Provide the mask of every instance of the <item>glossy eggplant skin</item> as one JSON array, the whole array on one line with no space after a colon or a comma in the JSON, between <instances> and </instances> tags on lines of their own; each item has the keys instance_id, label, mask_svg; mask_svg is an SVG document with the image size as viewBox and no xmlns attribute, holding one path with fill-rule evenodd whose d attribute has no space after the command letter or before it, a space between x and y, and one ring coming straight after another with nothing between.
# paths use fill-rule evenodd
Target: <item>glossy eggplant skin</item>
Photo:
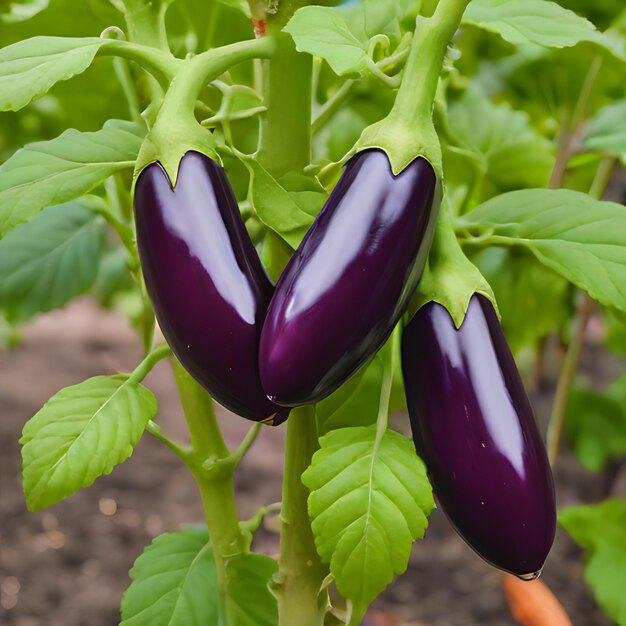
<instances>
[{"instance_id":1,"label":"glossy eggplant skin","mask_svg":"<svg viewBox=\"0 0 626 626\"><path fill-rule=\"evenodd\" d=\"M540 572L554 539L556 520L554 485L548 458L515 362L508 347L492 304L476 293L471 299L465 319L457 331L448 310L433 301L421 308L404 330L402 342L402 366L409 412L416 449L426 464L436 494L441 507L461 537L484 559L497 567L526 579L535 577Z\"/></svg>"},{"instance_id":2,"label":"glossy eggplant skin","mask_svg":"<svg viewBox=\"0 0 626 626\"><path fill-rule=\"evenodd\" d=\"M438 210L438 185L434 170L426 159L418 157L397 176L393 175L387 155L382 150L367 150L356 155L348 162L335 188L278 281L262 331L260 351L260 372L262 385L269 398L281 405L294 406L316 402L328 396L370 359L386 340L404 311L422 273L432 238Z\"/></svg>"},{"instance_id":3,"label":"glossy eggplant skin","mask_svg":"<svg viewBox=\"0 0 626 626\"><path fill-rule=\"evenodd\" d=\"M289 411L270 403L261 388L258 371L258 350L260 331L273 290L244 224L230 184L222 167L205 155L191 151L185 154L180 163L176 187L172 189L167 175L159 163L153 163L144 168L137 180L134 197L134 209L140 260L146 284L161 330L173 352L188 372L223 406L248 419L276 424L285 420Z\"/></svg>"}]
</instances>

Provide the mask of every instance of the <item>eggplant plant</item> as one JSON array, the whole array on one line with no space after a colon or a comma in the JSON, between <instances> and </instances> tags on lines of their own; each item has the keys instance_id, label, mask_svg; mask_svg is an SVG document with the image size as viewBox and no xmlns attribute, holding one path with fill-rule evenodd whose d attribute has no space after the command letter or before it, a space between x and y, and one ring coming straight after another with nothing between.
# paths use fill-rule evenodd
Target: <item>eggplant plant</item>
<instances>
[{"instance_id":1,"label":"eggplant plant","mask_svg":"<svg viewBox=\"0 0 626 626\"><path fill-rule=\"evenodd\" d=\"M137 559L121 604L122 626L201 624L225 626L361 625L372 602L407 569L413 544L424 537L436 501L460 536L490 565L530 581L549 563L557 522L586 550L585 580L607 615L626 625L626 600L615 580L626 578L626 499L562 507L551 475L563 438L588 470L597 472L626 456L626 376L602 390L579 387L576 376L590 318L604 325L607 348L626 354L626 207L604 197L622 179L626 153L626 20L620 0L589 5L575 0L361 0L348 2L293 0L93 0L88 3L26 1L0 6L0 338L18 342L20 325L85 293L128 314L144 346L144 358L131 373L105 373L59 391L24 425L22 438L23 486L27 507L37 512L87 487L128 458L145 432L167 446L196 480L205 513L204 523L158 537ZM252 550L253 538L268 509L242 522L235 501L234 475L262 427L286 428L280 524L280 553L275 557ZM162 360L170 361L189 432L189 446L174 440L159 427L157 401L143 379ZM555 342L560 364L549 419L537 422L525 386L540 386L546 353ZM229 410L229 420L250 419L250 430L235 450L227 448L216 417L215 403ZM389 426L390 411L409 414L398 429Z\"/></svg>"}]
</instances>

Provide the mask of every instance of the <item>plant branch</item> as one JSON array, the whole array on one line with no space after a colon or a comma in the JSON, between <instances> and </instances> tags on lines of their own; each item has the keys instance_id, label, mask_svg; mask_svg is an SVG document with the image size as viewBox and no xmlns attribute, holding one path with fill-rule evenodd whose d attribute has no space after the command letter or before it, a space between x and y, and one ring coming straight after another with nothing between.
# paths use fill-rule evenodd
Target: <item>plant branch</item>
<instances>
[{"instance_id":1,"label":"plant branch","mask_svg":"<svg viewBox=\"0 0 626 626\"><path fill-rule=\"evenodd\" d=\"M584 337L587 325L595 303L587 294L583 294L582 300L578 310L578 316L574 336L566 353L557 384L553 406L547 433L547 449L550 462L554 464L558 453L560 438L565 418L570 392L584 343Z\"/></svg>"},{"instance_id":2,"label":"plant branch","mask_svg":"<svg viewBox=\"0 0 626 626\"><path fill-rule=\"evenodd\" d=\"M156 348L146 356L143 360L135 369L130 376L129 380L139 383L143 380L159 361L160 361L173 355L168 345L164 345Z\"/></svg>"},{"instance_id":3,"label":"plant branch","mask_svg":"<svg viewBox=\"0 0 626 626\"><path fill-rule=\"evenodd\" d=\"M184 61L177 59L170 54L158 49L132 42L122 40L108 39L100 48L98 54L105 56L115 56L124 58L135 62L159 80L161 86L167 87Z\"/></svg>"},{"instance_id":4,"label":"plant branch","mask_svg":"<svg viewBox=\"0 0 626 626\"><path fill-rule=\"evenodd\" d=\"M574 379L584 344L584 338L587 325L594 307L594 301L584 292L578 308L577 320L573 338L567 350L559 376L547 433L547 445L549 460L553 464L557 458L561 435L566 415L570 392ZM613 156L602 160L596 172L589 194L596 199L601 199L610 181L612 172L616 162Z\"/></svg>"},{"instance_id":5,"label":"plant branch","mask_svg":"<svg viewBox=\"0 0 626 626\"><path fill-rule=\"evenodd\" d=\"M572 155L573 147L588 109L589 102L594 84L600 70L602 63L602 57L597 56L592 62L586 76L574 109L573 115L568 128L564 128L559 139L557 155L548 186L550 189L557 189L562 187L564 176L570 159Z\"/></svg>"},{"instance_id":6,"label":"plant branch","mask_svg":"<svg viewBox=\"0 0 626 626\"><path fill-rule=\"evenodd\" d=\"M616 158L611 156L603 158L599 165L595 176L589 191L589 195L594 198L600 200L603 196L610 182L616 163Z\"/></svg>"},{"instance_id":7,"label":"plant branch","mask_svg":"<svg viewBox=\"0 0 626 626\"><path fill-rule=\"evenodd\" d=\"M256 423L250 428L242 441L235 451L231 454L229 458L234 465L234 469L239 465L259 435L263 426L259 423Z\"/></svg>"},{"instance_id":8,"label":"plant branch","mask_svg":"<svg viewBox=\"0 0 626 626\"><path fill-rule=\"evenodd\" d=\"M141 115L139 100L135 86L126 60L122 58L113 58L113 67L127 102L131 119L137 123L143 123L144 121Z\"/></svg>"},{"instance_id":9,"label":"plant branch","mask_svg":"<svg viewBox=\"0 0 626 626\"><path fill-rule=\"evenodd\" d=\"M149 420L146 430L157 439L163 443L169 448L188 466L191 452L191 447L187 446L183 446L176 443L163 434L159 425L152 420Z\"/></svg>"}]
</instances>

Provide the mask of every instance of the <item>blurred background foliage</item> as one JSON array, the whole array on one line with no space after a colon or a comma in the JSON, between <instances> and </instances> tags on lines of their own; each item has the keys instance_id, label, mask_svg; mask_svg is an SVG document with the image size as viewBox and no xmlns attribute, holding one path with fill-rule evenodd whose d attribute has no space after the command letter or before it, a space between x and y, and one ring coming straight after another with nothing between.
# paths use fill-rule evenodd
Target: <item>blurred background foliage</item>
<instances>
[{"instance_id":1,"label":"blurred background foliage","mask_svg":"<svg viewBox=\"0 0 626 626\"><path fill-rule=\"evenodd\" d=\"M443 90L435 109L436 124L442 140L446 181L454 210L460 215L499 193L520 188L559 186L588 192L599 164L606 159L617 160L609 193L619 203L625 202L626 126L626 10L623 0L560 0L560 5L590 19L605 35L605 45L590 41L557 50L530 43L512 45L495 34L470 25L462 26L449 57ZM44 210L36 219L17 228L0 242L0 341L9 344L19 338L19 327L38 313L60 307L78 294L91 293L103 306L119 308L141 325L141 293L130 272L133 262L98 213L98 203L105 199L122 213L130 213L130 173L108 183L88 198ZM550 340L562 354L571 340L581 295L570 283L541 264L527 251L515 248L468 248L468 253L492 285L501 311L504 331L530 382L542 383L535 374ZM96 132L110 118L131 119L134 114L119 85L130 77L136 84L140 110L148 106L148 85L142 72L131 64L103 56L81 75L55 85L49 93L18 112L0 113L0 164L26 144L55 138L68 128ZM337 76L325 61L315 59L314 117L321 116L315 126L312 170L328 189L337 177L333 167L353 145L364 127L385 116L393 103L393 92L362 75ZM599 388L578 386L572 390L565 429L573 450L587 471L598 472L626 456L626 382L623 376ZM111 27L124 28L123 16L114 0L0 0L0 48L37 35L92 37ZM250 154L256 150L259 117L265 109L258 93L259 76L252 63L238 67L206 90L197 117L215 130L220 142ZM253 36L246 3L233 0L175 0L166 14L171 50L179 57ZM272 275L276 276L291 252L275 234L265 231L246 202L249 175L245 167L225 148L223 158L251 232ZM598 526L625 519L619 504L594 527L594 505L563 515L562 522L575 539L593 555ZM626 314L596 306L595 314L601 322L603 346L614 355L626 356ZM603 589L618 573L610 566L602 577L595 572L589 580L600 602L615 618L623 608L611 594L607 601ZM392 47L400 45L402 33L419 3L396 0L399 18L386 35ZM376 362L351 385L367 387L367 377L376 378ZM350 2L343 9L358 29L358 3ZM293 193L309 194L314 212L320 188L297 188ZM394 387L394 409L404 408L401 380ZM340 95L341 103L325 118L325 105ZM35 250L26 251L24 241L39 241ZM626 538L615 548L626 556Z\"/></svg>"}]
</instances>

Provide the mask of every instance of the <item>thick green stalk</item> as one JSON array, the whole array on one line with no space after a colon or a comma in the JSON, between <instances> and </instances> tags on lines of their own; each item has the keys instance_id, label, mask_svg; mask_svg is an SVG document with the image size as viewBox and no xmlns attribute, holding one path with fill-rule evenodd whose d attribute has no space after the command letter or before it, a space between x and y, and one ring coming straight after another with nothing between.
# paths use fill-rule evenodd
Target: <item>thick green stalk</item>
<instances>
[{"instance_id":1,"label":"thick green stalk","mask_svg":"<svg viewBox=\"0 0 626 626\"><path fill-rule=\"evenodd\" d=\"M264 101L267 111L263 116L260 147L258 159L273 176L278 177L290 171L302 171L310 163L311 151L312 71L312 57L306 54L297 53L292 39L288 34L280 32L271 33L268 26L268 38L275 41L276 48L272 58L265 68L264 79Z\"/></svg>"},{"instance_id":2,"label":"thick green stalk","mask_svg":"<svg viewBox=\"0 0 626 626\"><path fill-rule=\"evenodd\" d=\"M301 476L310 464L312 456L319 446L314 410L311 406L292 410L287 423L287 435L285 451L281 516L281 543L277 591L280 626L319 626L323 625L327 602L327 595L319 592L328 570L321 562L316 550L307 510L308 489L302 483Z\"/></svg>"},{"instance_id":3,"label":"thick green stalk","mask_svg":"<svg viewBox=\"0 0 626 626\"><path fill-rule=\"evenodd\" d=\"M229 560L247 551L248 547L245 536L240 527L235 500L233 480L234 463L219 463L229 456L229 451L225 444L216 419L212 400L205 390L187 373L177 360L173 358L172 363L183 408L190 432L192 451L190 455L190 464L201 494L210 541L215 555L220 611L220 626L229 626L235 623L228 611L228 574L227 569Z\"/></svg>"}]
</instances>

